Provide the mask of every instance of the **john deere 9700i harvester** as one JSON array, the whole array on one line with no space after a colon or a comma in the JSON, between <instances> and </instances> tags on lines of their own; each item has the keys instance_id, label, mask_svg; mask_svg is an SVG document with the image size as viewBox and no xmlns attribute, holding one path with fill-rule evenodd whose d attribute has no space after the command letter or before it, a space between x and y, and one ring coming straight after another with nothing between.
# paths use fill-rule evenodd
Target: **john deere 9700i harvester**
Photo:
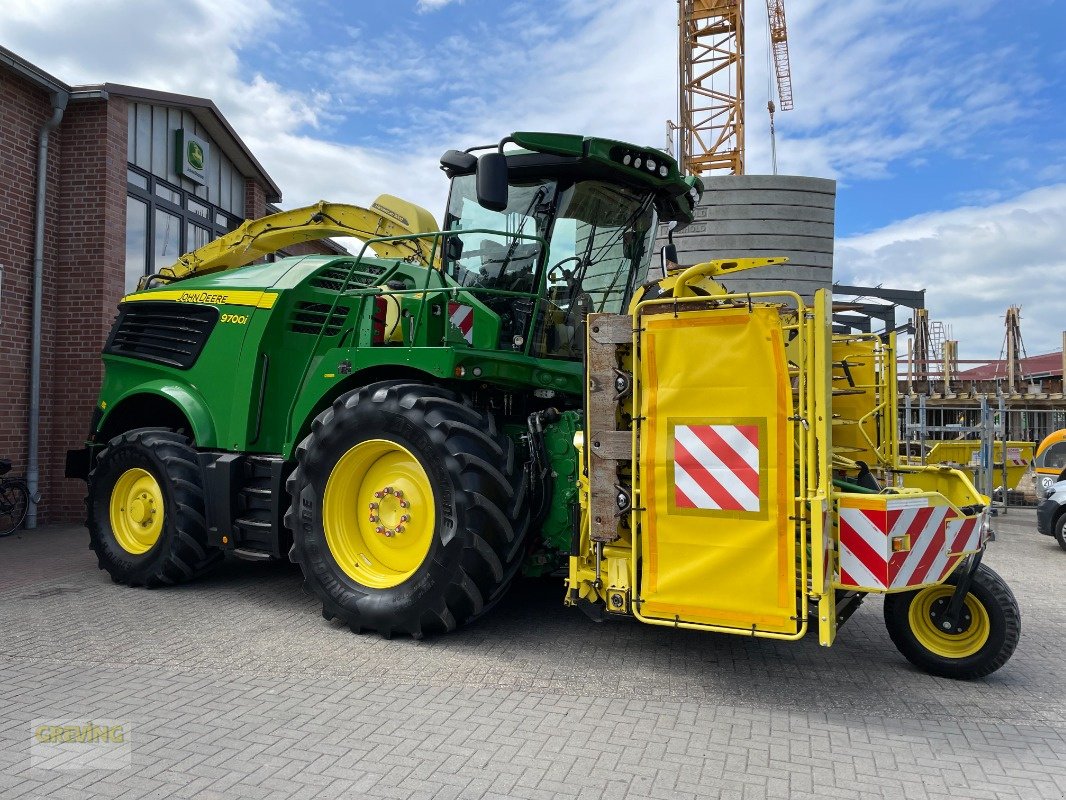
<instances>
[{"instance_id":1,"label":"john deere 9700i harvester","mask_svg":"<svg viewBox=\"0 0 1066 800\"><path fill-rule=\"evenodd\" d=\"M69 454L68 473L87 478L89 539L102 567L119 583L160 587L194 578L229 551L244 558L292 558L329 617L356 629L419 637L449 631L488 612L519 571L565 577L565 601L597 619L628 616L655 625L794 640L815 626L825 646L869 593L883 593L886 626L902 654L927 671L955 677L981 677L1006 663L1018 641L1019 613L1008 586L980 560L989 537L988 502L958 470L909 466L898 459L893 338L831 335L830 297L823 290L809 303L789 290L731 295L722 283L730 273L781 259L715 261L648 277L659 222L690 223L703 186L658 150L576 135L517 133L491 147L445 153L441 163L452 184L442 231L426 211L385 196L369 210L326 204L251 222L146 280L144 289L124 298L103 355L107 369L86 448ZM355 232L368 243L359 256L312 256L244 266L262 254L307 237Z\"/></svg>"}]
</instances>

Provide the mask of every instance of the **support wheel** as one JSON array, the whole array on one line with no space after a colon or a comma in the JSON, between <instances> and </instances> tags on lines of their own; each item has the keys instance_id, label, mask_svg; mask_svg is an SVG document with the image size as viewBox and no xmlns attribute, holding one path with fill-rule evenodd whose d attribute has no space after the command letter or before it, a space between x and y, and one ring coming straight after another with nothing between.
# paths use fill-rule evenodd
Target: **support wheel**
<instances>
[{"instance_id":1,"label":"support wheel","mask_svg":"<svg viewBox=\"0 0 1066 800\"><path fill-rule=\"evenodd\" d=\"M1062 513L1055 522L1054 531L1054 537L1062 549L1066 551L1066 513Z\"/></svg>"},{"instance_id":2,"label":"support wheel","mask_svg":"<svg viewBox=\"0 0 1066 800\"><path fill-rule=\"evenodd\" d=\"M99 455L89 476L87 504L90 547L97 554L100 568L106 570L116 582L130 585L154 587L185 582L198 576L222 557L222 552L207 545L203 481L196 454L185 437L164 429L139 429L115 437Z\"/></svg>"},{"instance_id":3,"label":"support wheel","mask_svg":"<svg viewBox=\"0 0 1066 800\"><path fill-rule=\"evenodd\" d=\"M1019 606L1010 589L999 575L982 563L972 578L958 624L946 632L942 619L960 576L968 567L963 563L943 584L909 592L890 594L885 597L884 614L889 635L899 651L917 667L932 674L955 679L972 679L986 676L1003 666L1012 655L1018 643L1021 627Z\"/></svg>"},{"instance_id":4,"label":"support wheel","mask_svg":"<svg viewBox=\"0 0 1066 800\"><path fill-rule=\"evenodd\" d=\"M285 520L295 540L289 558L300 566L309 589L323 602L323 617L340 619L355 631L375 630L387 638L398 632L416 637L449 631L482 615L502 597L521 564L530 516L523 473L510 440L497 431L493 417L472 407L461 395L433 385L395 381L375 384L343 395L315 419L310 435L297 447L297 467L286 484L293 502Z\"/></svg>"}]
</instances>

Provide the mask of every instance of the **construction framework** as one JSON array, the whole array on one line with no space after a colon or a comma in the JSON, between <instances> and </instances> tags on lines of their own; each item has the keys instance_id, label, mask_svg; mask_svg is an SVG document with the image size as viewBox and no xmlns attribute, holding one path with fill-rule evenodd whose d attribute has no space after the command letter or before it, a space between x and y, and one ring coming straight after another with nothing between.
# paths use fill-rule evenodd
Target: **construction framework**
<instances>
[{"instance_id":1,"label":"construction framework","mask_svg":"<svg viewBox=\"0 0 1066 800\"><path fill-rule=\"evenodd\" d=\"M732 174L744 174L744 10L742 0L679 0L679 70L681 78L679 104L680 155L683 168L694 175L713 171L727 171Z\"/></svg>"}]
</instances>

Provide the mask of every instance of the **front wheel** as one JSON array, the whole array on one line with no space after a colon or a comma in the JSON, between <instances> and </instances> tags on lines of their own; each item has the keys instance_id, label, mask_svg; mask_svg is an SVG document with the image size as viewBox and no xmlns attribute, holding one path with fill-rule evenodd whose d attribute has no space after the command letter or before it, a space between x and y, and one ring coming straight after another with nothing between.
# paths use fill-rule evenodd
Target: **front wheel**
<instances>
[{"instance_id":1,"label":"front wheel","mask_svg":"<svg viewBox=\"0 0 1066 800\"><path fill-rule=\"evenodd\" d=\"M1054 536L1060 547L1064 550L1066 550L1066 513L1062 513L1054 524Z\"/></svg>"},{"instance_id":2,"label":"front wheel","mask_svg":"<svg viewBox=\"0 0 1066 800\"><path fill-rule=\"evenodd\" d=\"M884 616L889 635L899 651L917 667L932 674L955 679L972 679L986 676L1003 666L1012 655L1019 640L1021 626L1019 606L1009 587L997 573L982 564L973 575L957 627L945 632L942 618L966 564L958 568L942 584L913 591L886 595L884 606Z\"/></svg>"},{"instance_id":3,"label":"front wheel","mask_svg":"<svg viewBox=\"0 0 1066 800\"><path fill-rule=\"evenodd\" d=\"M196 577L222 558L222 551L208 546L205 518L205 497L202 474L195 452L186 438L172 431L161 429L139 429L114 437L99 455L89 476L87 507L91 549L97 554L100 568L107 571L115 582L129 585L154 587L180 583Z\"/></svg>"},{"instance_id":4,"label":"front wheel","mask_svg":"<svg viewBox=\"0 0 1066 800\"><path fill-rule=\"evenodd\" d=\"M29 493L27 487L20 481L10 481L0 484L0 537L8 536L16 531L23 523L27 514L29 505Z\"/></svg>"},{"instance_id":5,"label":"front wheel","mask_svg":"<svg viewBox=\"0 0 1066 800\"><path fill-rule=\"evenodd\" d=\"M297 447L297 467L287 483L293 503L285 519L295 541L289 558L300 565L307 585L321 601L325 618L339 618L355 631L375 630L387 637L399 632L415 637L449 631L484 614L503 595L521 564L530 516L523 473L512 442L497 430L492 416L473 407L461 395L433 385L396 381L376 384L342 395L314 420L310 435Z\"/></svg>"}]
</instances>

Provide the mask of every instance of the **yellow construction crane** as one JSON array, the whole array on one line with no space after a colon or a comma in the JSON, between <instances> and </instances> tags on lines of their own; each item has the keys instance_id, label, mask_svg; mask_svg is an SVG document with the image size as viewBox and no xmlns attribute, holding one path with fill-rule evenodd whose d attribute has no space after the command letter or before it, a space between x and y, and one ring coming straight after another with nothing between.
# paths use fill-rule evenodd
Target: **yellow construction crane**
<instances>
[{"instance_id":1,"label":"yellow construction crane","mask_svg":"<svg viewBox=\"0 0 1066 800\"><path fill-rule=\"evenodd\" d=\"M744 0L679 0L679 124L671 127L680 131L680 159L685 169L694 174L723 171L733 174L743 174L745 170L744 65ZM781 111L790 110L793 104L784 0L766 0L770 39ZM774 105L771 98L769 105L772 137Z\"/></svg>"}]
</instances>

